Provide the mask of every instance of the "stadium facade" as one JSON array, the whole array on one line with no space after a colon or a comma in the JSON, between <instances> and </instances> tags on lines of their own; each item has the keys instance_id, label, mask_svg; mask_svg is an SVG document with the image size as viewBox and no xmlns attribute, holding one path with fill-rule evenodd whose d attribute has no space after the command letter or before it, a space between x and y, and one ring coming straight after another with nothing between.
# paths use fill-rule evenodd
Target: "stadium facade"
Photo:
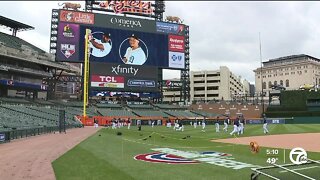
<instances>
[{"instance_id":1,"label":"stadium facade","mask_svg":"<svg viewBox=\"0 0 320 180\"><path fill-rule=\"evenodd\" d=\"M56 75L57 73L62 74L76 74L80 69L74 66L68 64L56 62L54 61L54 57L50 54L33 45L18 37L17 36L17 32L34 29L34 27L16 21L2 16L0 16L0 24L12 30L12 35L0 32L0 97L14 97L32 99L47 99L50 94L56 93L62 95L70 92L70 86L63 84L48 82L47 79L52 79L57 80Z\"/></svg>"}]
</instances>

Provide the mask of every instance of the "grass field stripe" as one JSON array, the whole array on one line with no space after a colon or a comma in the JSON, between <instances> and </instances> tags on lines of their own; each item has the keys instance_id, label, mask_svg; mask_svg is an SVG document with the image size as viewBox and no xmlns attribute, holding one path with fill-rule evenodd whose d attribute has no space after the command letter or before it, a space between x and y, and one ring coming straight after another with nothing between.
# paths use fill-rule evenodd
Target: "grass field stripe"
<instances>
[{"instance_id":1,"label":"grass field stripe","mask_svg":"<svg viewBox=\"0 0 320 180\"><path fill-rule=\"evenodd\" d=\"M301 168L291 169L295 171L302 170L310 169L315 168L320 166L310 166L312 167L307 167ZM281 173L287 172L289 171L283 170L278 172Z\"/></svg>"},{"instance_id":2,"label":"grass field stripe","mask_svg":"<svg viewBox=\"0 0 320 180\"><path fill-rule=\"evenodd\" d=\"M310 177L295 171L284 167L276 164L271 164L277 167L281 168L293 173L308 179L313 180L317 180L315 179Z\"/></svg>"},{"instance_id":3,"label":"grass field stripe","mask_svg":"<svg viewBox=\"0 0 320 180\"><path fill-rule=\"evenodd\" d=\"M142 140L146 138L147 138L155 133L156 132L153 132L147 136L143 138L137 140Z\"/></svg>"},{"instance_id":4,"label":"grass field stripe","mask_svg":"<svg viewBox=\"0 0 320 180\"><path fill-rule=\"evenodd\" d=\"M284 151L284 165L286 162L285 159L286 161L285 149L283 149Z\"/></svg>"},{"instance_id":5,"label":"grass field stripe","mask_svg":"<svg viewBox=\"0 0 320 180\"><path fill-rule=\"evenodd\" d=\"M124 138L123 139L123 140L136 143L141 144L152 146L163 147L167 147L179 149L179 148L186 149L198 149L196 148L203 149L218 148L230 146L234 146L232 144L228 145L220 146L221 145L216 146L204 147L185 147L181 146L183 147L178 146L174 147L175 146L163 146L155 144L146 143L140 142L137 141Z\"/></svg>"}]
</instances>

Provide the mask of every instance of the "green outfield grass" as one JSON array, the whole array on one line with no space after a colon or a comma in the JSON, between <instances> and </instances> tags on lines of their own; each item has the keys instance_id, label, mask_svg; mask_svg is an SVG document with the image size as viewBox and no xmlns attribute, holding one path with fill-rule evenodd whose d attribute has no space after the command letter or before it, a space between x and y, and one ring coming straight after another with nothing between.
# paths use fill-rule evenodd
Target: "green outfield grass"
<instances>
[{"instance_id":1,"label":"green outfield grass","mask_svg":"<svg viewBox=\"0 0 320 180\"><path fill-rule=\"evenodd\" d=\"M57 180L76 180L80 179L101 180L105 179L110 180L126 180L130 179L143 180L191 180L206 179L211 180L250 179L251 168L247 168L236 170L207 163L191 164L175 164L153 163L135 160L133 157L139 154L152 153L152 148L170 148L185 151L212 151L232 154L233 160L260 166L267 166L266 148L262 148L258 154L254 154L249 150L249 146L210 142L211 139L230 138L230 134L222 132L216 134L214 125L206 126L206 132L202 132L200 126L196 129L186 124L184 132L177 132L162 126L157 126L153 128L144 125L141 132L135 126L130 130L123 128L115 130L104 128L75 147L52 163ZM269 125L270 134L285 134L315 132L320 132L320 125L308 124L310 125L285 124L287 125ZM262 125L247 125L243 136L249 136L264 135L262 131ZM308 152L308 158L313 159L320 160L320 153L314 153ZM279 149L278 164L284 163L283 149ZM115 135L118 131L122 132L121 136ZM187 136L191 138L182 139ZM289 154L288 149L285 154ZM229 125L229 133L231 128ZM266 179L262 177L258 179Z\"/></svg>"}]
</instances>

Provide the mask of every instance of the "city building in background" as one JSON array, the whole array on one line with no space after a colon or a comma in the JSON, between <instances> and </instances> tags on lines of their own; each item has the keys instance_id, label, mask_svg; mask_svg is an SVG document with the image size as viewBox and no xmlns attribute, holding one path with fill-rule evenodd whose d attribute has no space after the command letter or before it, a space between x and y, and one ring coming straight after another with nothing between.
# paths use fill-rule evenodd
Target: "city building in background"
<instances>
[{"instance_id":1,"label":"city building in background","mask_svg":"<svg viewBox=\"0 0 320 180\"><path fill-rule=\"evenodd\" d=\"M301 55L296 55L281 57L275 59L271 59L263 63L262 74L261 73L261 68L254 69L255 75L255 89L257 93L261 93L261 88L266 91L266 95L268 96L268 92L272 90L272 85L279 85L287 90L296 90L304 86L317 86L320 82L320 59L304 54L299 54Z\"/></svg>"},{"instance_id":2,"label":"city building in background","mask_svg":"<svg viewBox=\"0 0 320 180\"><path fill-rule=\"evenodd\" d=\"M191 101L201 101L224 100L234 100L241 96L242 97L250 97L250 83L246 80L241 80L241 76L237 76L233 73L226 66L222 66L217 70L195 71L191 71L190 83L190 87Z\"/></svg>"}]
</instances>

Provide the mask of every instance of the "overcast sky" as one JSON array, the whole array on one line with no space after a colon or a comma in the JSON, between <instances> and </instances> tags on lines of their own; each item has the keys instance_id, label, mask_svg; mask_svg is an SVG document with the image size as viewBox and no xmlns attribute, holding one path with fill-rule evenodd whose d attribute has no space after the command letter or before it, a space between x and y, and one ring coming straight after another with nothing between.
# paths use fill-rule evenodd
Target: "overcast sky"
<instances>
[{"instance_id":1,"label":"overcast sky","mask_svg":"<svg viewBox=\"0 0 320 180\"><path fill-rule=\"evenodd\" d=\"M190 26L190 48L191 70L213 70L219 68L219 66L227 66L233 72L254 83L254 74L252 70L260 66L259 47L259 32L261 33L262 47L262 56L263 60L296 54L306 54L320 58L320 10L320 2L228 2L196 1L192 2L172 1L166 1L166 15L179 16L184 22ZM51 8L59 8L58 3L64 1L58 1L54 2L50 1L43 2L23 1L18 2L14 1L8 2L0 1L0 15L34 26L36 30L18 33L18 36L37 46L46 51L49 50ZM179 71L166 71L164 78L174 78L180 76ZM2 32L8 32L1 28Z\"/></svg>"}]
</instances>

